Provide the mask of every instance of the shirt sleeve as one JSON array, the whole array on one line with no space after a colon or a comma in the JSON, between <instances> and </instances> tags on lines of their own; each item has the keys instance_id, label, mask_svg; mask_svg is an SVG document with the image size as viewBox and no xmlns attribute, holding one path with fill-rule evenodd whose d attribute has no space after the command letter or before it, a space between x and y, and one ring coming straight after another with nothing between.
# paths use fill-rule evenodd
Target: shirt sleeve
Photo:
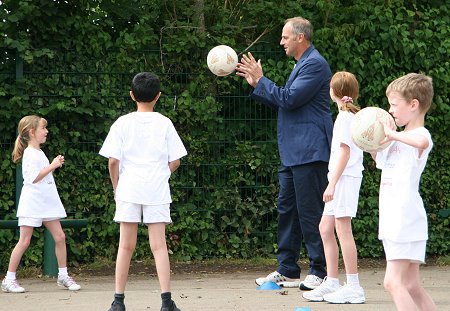
<instances>
[{"instance_id":1,"label":"shirt sleeve","mask_svg":"<svg viewBox=\"0 0 450 311\"><path fill-rule=\"evenodd\" d=\"M187 155L187 151L172 122L171 121L168 127L167 139L168 145L168 161L171 162L180 158Z\"/></svg>"},{"instance_id":2,"label":"shirt sleeve","mask_svg":"<svg viewBox=\"0 0 450 311\"><path fill-rule=\"evenodd\" d=\"M418 135L424 136L428 141L429 144L427 148L422 152L420 158L419 155L419 149L416 149L415 155L415 159L417 163L419 163L424 160L426 161L431 150L433 146L433 144L430 132L424 127L416 130Z\"/></svg>"},{"instance_id":3,"label":"shirt sleeve","mask_svg":"<svg viewBox=\"0 0 450 311\"><path fill-rule=\"evenodd\" d=\"M109 132L99 152L99 154L107 158L112 158L110 157L120 160L121 158L121 153L122 139L119 133L118 129L119 125L117 121L111 126L111 127Z\"/></svg>"},{"instance_id":4,"label":"shirt sleeve","mask_svg":"<svg viewBox=\"0 0 450 311\"><path fill-rule=\"evenodd\" d=\"M340 125L338 133L338 139L339 143L342 143L350 147L352 146L352 141L350 127L352 117L351 113L346 113L344 114L343 114L341 119L340 121Z\"/></svg>"},{"instance_id":5,"label":"shirt sleeve","mask_svg":"<svg viewBox=\"0 0 450 311\"><path fill-rule=\"evenodd\" d=\"M39 174L40 170L40 162L38 157L33 153L28 152L24 152L23 158L22 161L22 173L24 181L24 183L31 184L32 184Z\"/></svg>"}]
</instances>

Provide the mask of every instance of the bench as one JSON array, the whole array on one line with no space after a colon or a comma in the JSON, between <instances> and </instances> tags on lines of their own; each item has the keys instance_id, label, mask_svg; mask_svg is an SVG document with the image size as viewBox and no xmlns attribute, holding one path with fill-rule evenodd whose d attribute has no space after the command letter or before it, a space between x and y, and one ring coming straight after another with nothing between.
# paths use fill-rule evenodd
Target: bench
<instances>
[{"instance_id":1,"label":"bench","mask_svg":"<svg viewBox=\"0 0 450 311\"><path fill-rule=\"evenodd\" d=\"M45 276L56 277L58 274L58 267L57 260L55 252L55 242L49 230L48 231L45 227L44 232L44 243L43 266L43 273ZM60 220L62 228L82 228L87 227L88 222L87 219L62 219ZM18 229L18 219L14 220L0 220L0 229Z\"/></svg>"}]
</instances>

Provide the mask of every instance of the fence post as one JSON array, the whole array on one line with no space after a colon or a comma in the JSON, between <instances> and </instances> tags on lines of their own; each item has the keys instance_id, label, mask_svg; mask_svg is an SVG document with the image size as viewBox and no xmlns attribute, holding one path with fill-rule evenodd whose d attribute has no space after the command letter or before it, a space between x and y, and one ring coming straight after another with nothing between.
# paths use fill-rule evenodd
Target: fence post
<instances>
[{"instance_id":1,"label":"fence post","mask_svg":"<svg viewBox=\"0 0 450 311\"><path fill-rule=\"evenodd\" d=\"M57 277L58 273L58 267L57 260L55 252L55 242L49 230L45 228L44 233L44 241L43 264L43 272L45 276Z\"/></svg>"},{"instance_id":2,"label":"fence post","mask_svg":"<svg viewBox=\"0 0 450 311\"><path fill-rule=\"evenodd\" d=\"M20 196L23 184L23 178L22 174L21 163L19 162L16 166L16 178L15 183L16 187L15 191L16 195L15 197L16 209L17 211ZM18 51L16 49L16 82L18 82L23 79L23 60ZM19 95L23 95L21 93L21 88L18 88L18 91Z\"/></svg>"}]
</instances>

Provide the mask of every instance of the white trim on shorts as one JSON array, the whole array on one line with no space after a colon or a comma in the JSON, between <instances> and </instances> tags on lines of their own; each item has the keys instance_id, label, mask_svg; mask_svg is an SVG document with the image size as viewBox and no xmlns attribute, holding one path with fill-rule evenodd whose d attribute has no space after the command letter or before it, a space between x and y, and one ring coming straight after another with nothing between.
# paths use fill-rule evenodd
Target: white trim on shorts
<instances>
[{"instance_id":1,"label":"white trim on shorts","mask_svg":"<svg viewBox=\"0 0 450 311\"><path fill-rule=\"evenodd\" d=\"M426 245L427 241L425 240L405 242L398 242L390 240L384 239L382 241L387 261L398 260L409 260L412 262L424 264L425 262Z\"/></svg>"},{"instance_id":2,"label":"white trim on shorts","mask_svg":"<svg viewBox=\"0 0 450 311\"><path fill-rule=\"evenodd\" d=\"M328 216L335 216L335 218L348 217L355 217L358 209L359 192L362 180L362 177L357 177L342 175L339 179L335 187L334 197L332 201L326 202L324 208L323 215Z\"/></svg>"},{"instance_id":3,"label":"white trim on shorts","mask_svg":"<svg viewBox=\"0 0 450 311\"><path fill-rule=\"evenodd\" d=\"M45 222L57 220L61 219L60 217L46 218L42 218L24 217L19 217L18 220L18 224L19 228L21 226L37 227L41 227L43 222Z\"/></svg>"},{"instance_id":4,"label":"white trim on shorts","mask_svg":"<svg viewBox=\"0 0 450 311\"><path fill-rule=\"evenodd\" d=\"M159 223L164 223L168 224L172 223L170 215L170 203L158 205L146 205L116 200L116 209L114 219L115 222L139 223L143 222L144 224Z\"/></svg>"}]
</instances>

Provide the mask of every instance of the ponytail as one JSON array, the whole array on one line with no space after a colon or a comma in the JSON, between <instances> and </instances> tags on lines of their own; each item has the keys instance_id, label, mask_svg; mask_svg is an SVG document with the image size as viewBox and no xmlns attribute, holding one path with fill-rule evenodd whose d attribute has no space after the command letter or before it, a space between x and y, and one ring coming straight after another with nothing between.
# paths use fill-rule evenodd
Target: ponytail
<instances>
[{"instance_id":1,"label":"ponytail","mask_svg":"<svg viewBox=\"0 0 450 311\"><path fill-rule=\"evenodd\" d=\"M25 142L23 138L19 135L16 139L14 146L14 148L12 154L12 159L14 163L16 163L22 158L24 151L28 144Z\"/></svg>"}]
</instances>

